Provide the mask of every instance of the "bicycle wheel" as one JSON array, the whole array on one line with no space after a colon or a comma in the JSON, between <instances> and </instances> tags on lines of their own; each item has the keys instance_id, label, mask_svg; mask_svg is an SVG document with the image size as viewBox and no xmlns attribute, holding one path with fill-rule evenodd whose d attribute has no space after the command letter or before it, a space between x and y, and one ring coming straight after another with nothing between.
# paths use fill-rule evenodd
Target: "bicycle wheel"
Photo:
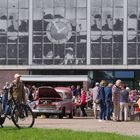
<instances>
[{"instance_id":1,"label":"bicycle wheel","mask_svg":"<svg viewBox=\"0 0 140 140\"><path fill-rule=\"evenodd\" d=\"M12 120L14 124L17 128L28 128L33 126L35 121L35 119L33 113L31 109L28 105L21 104L19 105L14 107L12 114Z\"/></svg>"}]
</instances>

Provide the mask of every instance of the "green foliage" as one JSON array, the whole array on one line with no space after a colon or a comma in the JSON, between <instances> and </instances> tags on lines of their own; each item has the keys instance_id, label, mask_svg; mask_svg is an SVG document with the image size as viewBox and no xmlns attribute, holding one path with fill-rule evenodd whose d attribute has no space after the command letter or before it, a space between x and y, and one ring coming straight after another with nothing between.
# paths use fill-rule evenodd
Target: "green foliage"
<instances>
[{"instance_id":1,"label":"green foliage","mask_svg":"<svg viewBox=\"0 0 140 140\"><path fill-rule=\"evenodd\" d=\"M132 137L120 135L113 133L94 132L86 132L76 131L61 129L43 129L35 128L23 129L19 129L12 127L3 127L5 128L0 128L0 140L139 140L140 138L140 137Z\"/></svg>"}]
</instances>

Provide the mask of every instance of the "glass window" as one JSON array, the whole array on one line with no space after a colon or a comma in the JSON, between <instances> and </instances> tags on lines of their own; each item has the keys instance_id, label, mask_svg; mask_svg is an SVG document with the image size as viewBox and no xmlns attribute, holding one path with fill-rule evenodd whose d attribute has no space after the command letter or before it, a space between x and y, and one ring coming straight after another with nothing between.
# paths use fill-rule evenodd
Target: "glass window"
<instances>
[{"instance_id":1,"label":"glass window","mask_svg":"<svg viewBox=\"0 0 140 140\"><path fill-rule=\"evenodd\" d=\"M136 65L136 59L128 59L128 65Z\"/></svg>"},{"instance_id":2,"label":"glass window","mask_svg":"<svg viewBox=\"0 0 140 140\"><path fill-rule=\"evenodd\" d=\"M116 71L115 74L115 78L134 78L134 72L130 71Z\"/></svg>"},{"instance_id":3,"label":"glass window","mask_svg":"<svg viewBox=\"0 0 140 140\"><path fill-rule=\"evenodd\" d=\"M101 42L101 36L97 35L93 35L95 36L91 36L91 41L94 42L99 42L97 43Z\"/></svg>"},{"instance_id":4,"label":"glass window","mask_svg":"<svg viewBox=\"0 0 140 140\"><path fill-rule=\"evenodd\" d=\"M113 46L113 57L116 58L122 58L123 56L123 44L119 43L114 43Z\"/></svg>"},{"instance_id":5,"label":"glass window","mask_svg":"<svg viewBox=\"0 0 140 140\"><path fill-rule=\"evenodd\" d=\"M87 15L86 14L87 9L85 8L77 8L77 19L86 19Z\"/></svg>"},{"instance_id":6,"label":"glass window","mask_svg":"<svg viewBox=\"0 0 140 140\"><path fill-rule=\"evenodd\" d=\"M8 59L8 65L17 65L18 63L17 64L17 59Z\"/></svg>"},{"instance_id":7,"label":"glass window","mask_svg":"<svg viewBox=\"0 0 140 140\"><path fill-rule=\"evenodd\" d=\"M38 20L42 19L42 9L36 8L38 9L34 9L33 12L33 18L34 20Z\"/></svg>"},{"instance_id":8,"label":"glass window","mask_svg":"<svg viewBox=\"0 0 140 140\"><path fill-rule=\"evenodd\" d=\"M118 19L122 19L124 17L124 13L123 8L114 8L114 18L116 19L120 18Z\"/></svg>"},{"instance_id":9,"label":"glass window","mask_svg":"<svg viewBox=\"0 0 140 140\"><path fill-rule=\"evenodd\" d=\"M64 57L64 45L59 45L61 44L57 45L54 45L55 53L55 59L65 58Z\"/></svg>"},{"instance_id":10,"label":"glass window","mask_svg":"<svg viewBox=\"0 0 140 140\"><path fill-rule=\"evenodd\" d=\"M113 64L118 65L122 65L123 63L123 59L113 59Z\"/></svg>"},{"instance_id":11,"label":"glass window","mask_svg":"<svg viewBox=\"0 0 140 140\"><path fill-rule=\"evenodd\" d=\"M17 45L15 44L8 44L8 58L17 58Z\"/></svg>"},{"instance_id":12,"label":"glass window","mask_svg":"<svg viewBox=\"0 0 140 140\"><path fill-rule=\"evenodd\" d=\"M138 53L137 51L138 54L139 59L140 57L140 44L138 44Z\"/></svg>"},{"instance_id":13,"label":"glass window","mask_svg":"<svg viewBox=\"0 0 140 140\"><path fill-rule=\"evenodd\" d=\"M102 38L102 42L112 42L112 36L110 35L103 35Z\"/></svg>"},{"instance_id":14,"label":"glass window","mask_svg":"<svg viewBox=\"0 0 140 140\"><path fill-rule=\"evenodd\" d=\"M28 8L29 6L29 0L19 0L19 8Z\"/></svg>"},{"instance_id":15,"label":"glass window","mask_svg":"<svg viewBox=\"0 0 140 140\"><path fill-rule=\"evenodd\" d=\"M115 19L113 23L114 23L113 26L114 31L123 31L123 19L116 18L118 19Z\"/></svg>"},{"instance_id":16,"label":"glass window","mask_svg":"<svg viewBox=\"0 0 140 140\"><path fill-rule=\"evenodd\" d=\"M107 65L111 65L112 63L112 59L102 59L102 64Z\"/></svg>"},{"instance_id":17,"label":"glass window","mask_svg":"<svg viewBox=\"0 0 140 140\"><path fill-rule=\"evenodd\" d=\"M136 35L129 35L128 38L128 42L136 42L137 40Z\"/></svg>"},{"instance_id":18,"label":"glass window","mask_svg":"<svg viewBox=\"0 0 140 140\"><path fill-rule=\"evenodd\" d=\"M8 7L11 8L18 8L18 0L8 0Z\"/></svg>"},{"instance_id":19,"label":"glass window","mask_svg":"<svg viewBox=\"0 0 140 140\"><path fill-rule=\"evenodd\" d=\"M53 7L54 3L53 4L53 0L43 0L43 7L45 8L49 8Z\"/></svg>"},{"instance_id":20,"label":"glass window","mask_svg":"<svg viewBox=\"0 0 140 140\"><path fill-rule=\"evenodd\" d=\"M2 8L0 8L0 32L6 32L7 30L7 10Z\"/></svg>"},{"instance_id":21,"label":"glass window","mask_svg":"<svg viewBox=\"0 0 140 140\"><path fill-rule=\"evenodd\" d=\"M19 19L29 19L28 15L29 11L25 9L20 9L19 12Z\"/></svg>"},{"instance_id":22,"label":"glass window","mask_svg":"<svg viewBox=\"0 0 140 140\"><path fill-rule=\"evenodd\" d=\"M0 7L3 8L7 8L7 0L0 0Z\"/></svg>"},{"instance_id":23,"label":"glass window","mask_svg":"<svg viewBox=\"0 0 140 140\"><path fill-rule=\"evenodd\" d=\"M123 7L124 3L124 0L114 0L114 3L115 7Z\"/></svg>"},{"instance_id":24,"label":"glass window","mask_svg":"<svg viewBox=\"0 0 140 140\"><path fill-rule=\"evenodd\" d=\"M100 58L101 56L101 44L91 44L91 58Z\"/></svg>"},{"instance_id":25,"label":"glass window","mask_svg":"<svg viewBox=\"0 0 140 140\"><path fill-rule=\"evenodd\" d=\"M19 43L27 43L28 45L28 36L19 36Z\"/></svg>"},{"instance_id":26,"label":"glass window","mask_svg":"<svg viewBox=\"0 0 140 140\"><path fill-rule=\"evenodd\" d=\"M91 64L94 65L100 65L101 63L101 59L91 59Z\"/></svg>"},{"instance_id":27,"label":"glass window","mask_svg":"<svg viewBox=\"0 0 140 140\"><path fill-rule=\"evenodd\" d=\"M59 7L61 8L57 8L53 9L56 11L54 12L56 17L60 18L64 18L65 13L63 12L65 11L64 7Z\"/></svg>"},{"instance_id":28,"label":"glass window","mask_svg":"<svg viewBox=\"0 0 140 140\"><path fill-rule=\"evenodd\" d=\"M76 17L76 9L74 8L66 8L66 19L75 19Z\"/></svg>"},{"instance_id":29,"label":"glass window","mask_svg":"<svg viewBox=\"0 0 140 140\"><path fill-rule=\"evenodd\" d=\"M137 0L128 0L128 7L137 7Z\"/></svg>"},{"instance_id":30,"label":"glass window","mask_svg":"<svg viewBox=\"0 0 140 140\"><path fill-rule=\"evenodd\" d=\"M76 0L67 0L65 1L66 3L66 7L76 7Z\"/></svg>"},{"instance_id":31,"label":"glass window","mask_svg":"<svg viewBox=\"0 0 140 140\"><path fill-rule=\"evenodd\" d=\"M26 44L19 44L19 58L28 58L28 45Z\"/></svg>"},{"instance_id":32,"label":"glass window","mask_svg":"<svg viewBox=\"0 0 140 140\"><path fill-rule=\"evenodd\" d=\"M7 36L0 36L0 43L7 43Z\"/></svg>"},{"instance_id":33,"label":"glass window","mask_svg":"<svg viewBox=\"0 0 140 140\"><path fill-rule=\"evenodd\" d=\"M8 18L9 16L8 25L8 31L11 32L17 32L18 30L18 10L16 9L10 9L8 12Z\"/></svg>"},{"instance_id":34,"label":"glass window","mask_svg":"<svg viewBox=\"0 0 140 140\"><path fill-rule=\"evenodd\" d=\"M76 51L77 55L76 57L79 58L86 58L86 44L77 44L77 53Z\"/></svg>"},{"instance_id":35,"label":"glass window","mask_svg":"<svg viewBox=\"0 0 140 140\"><path fill-rule=\"evenodd\" d=\"M113 38L114 38L114 42L123 42L123 35L114 35Z\"/></svg>"},{"instance_id":36,"label":"glass window","mask_svg":"<svg viewBox=\"0 0 140 140\"><path fill-rule=\"evenodd\" d=\"M11 36L8 36L8 42L13 43L17 43L18 39L18 37L16 36L12 36L12 33ZM14 35L14 34L13 33L13 35Z\"/></svg>"},{"instance_id":37,"label":"glass window","mask_svg":"<svg viewBox=\"0 0 140 140\"><path fill-rule=\"evenodd\" d=\"M6 58L6 44L0 44L0 58Z\"/></svg>"},{"instance_id":38,"label":"glass window","mask_svg":"<svg viewBox=\"0 0 140 140\"><path fill-rule=\"evenodd\" d=\"M86 7L87 1L85 0L77 0L77 7Z\"/></svg>"},{"instance_id":39,"label":"glass window","mask_svg":"<svg viewBox=\"0 0 140 140\"><path fill-rule=\"evenodd\" d=\"M53 44L44 44L44 49L43 58L46 59L53 59L54 55L53 46Z\"/></svg>"},{"instance_id":40,"label":"glass window","mask_svg":"<svg viewBox=\"0 0 140 140\"><path fill-rule=\"evenodd\" d=\"M34 44L33 47L33 58L42 58L42 44Z\"/></svg>"},{"instance_id":41,"label":"glass window","mask_svg":"<svg viewBox=\"0 0 140 140\"><path fill-rule=\"evenodd\" d=\"M101 0L91 0L91 8L94 7L101 7Z\"/></svg>"},{"instance_id":42,"label":"glass window","mask_svg":"<svg viewBox=\"0 0 140 140\"><path fill-rule=\"evenodd\" d=\"M105 58L112 58L112 45L110 44L102 44L102 57Z\"/></svg>"},{"instance_id":43,"label":"glass window","mask_svg":"<svg viewBox=\"0 0 140 140\"><path fill-rule=\"evenodd\" d=\"M128 42L128 58L136 58L136 44L129 44Z\"/></svg>"},{"instance_id":44,"label":"glass window","mask_svg":"<svg viewBox=\"0 0 140 140\"><path fill-rule=\"evenodd\" d=\"M43 14L43 18L46 19L50 19L48 20L53 19L54 15L54 9L52 8L46 8L48 9L44 9Z\"/></svg>"},{"instance_id":45,"label":"glass window","mask_svg":"<svg viewBox=\"0 0 140 140\"><path fill-rule=\"evenodd\" d=\"M42 8L42 0L33 0L33 8Z\"/></svg>"},{"instance_id":46,"label":"glass window","mask_svg":"<svg viewBox=\"0 0 140 140\"><path fill-rule=\"evenodd\" d=\"M64 0L54 0L55 7L64 7L65 4Z\"/></svg>"},{"instance_id":47,"label":"glass window","mask_svg":"<svg viewBox=\"0 0 140 140\"><path fill-rule=\"evenodd\" d=\"M114 0L102 0L102 3L103 7L112 7L113 1Z\"/></svg>"},{"instance_id":48,"label":"glass window","mask_svg":"<svg viewBox=\"0 0 140 140\"><path fill-rule=\"evenodd\" d=\"M91 30L96 31L100 31L101 29L101 9L97 8L96 9L92 9L91 16Z\"/></svg>"}]
</instances>

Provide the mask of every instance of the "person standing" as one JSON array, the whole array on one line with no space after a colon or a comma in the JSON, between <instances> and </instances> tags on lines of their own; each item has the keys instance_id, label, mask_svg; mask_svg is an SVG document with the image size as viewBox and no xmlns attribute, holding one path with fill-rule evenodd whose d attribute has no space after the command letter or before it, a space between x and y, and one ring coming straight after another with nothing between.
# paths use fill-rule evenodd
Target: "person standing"
<instances>
[{"instance_id":1,"label":"person standing","mask_svg":"<svg viewBox=\"0 0 140 140\"><path fill-rule=\"evenodd\" d=\"M27 103L25 94L24 85L20 79L21 75L17 74L15 74L14 77L14 81L11 83L10 88L10 93L13 97L15 100L16 101L19 103L23 103L26 104Z\"/></svg>"},{"instance_id":2,"label":"person standing","mask_svg":"<svg viewBox=\"0 0 140 140\"><path fill-rule=\"evenodd\" d=\"M98 92L97 98L99 101L100 112L99 116L99 120L100 122L106 119L105 118L106 113L105 115L106 110L105 101L105 90L104 89L106 85L106 81L104 80L103 79L100 83L99 90L99 94Z\"/></svg>"},{"instance_id":3,"label":"person standing","mask_svg":"<svg viewBox=\"0 0 140 140\"><path fill-rule=\"evenodd\" d=\"M112 100L114 109L113 112L113 121L119 121L120 111L120 94L121 90L120 85L121 87L122 81L121 80L117 80L115 84L112 88Z\"/></svg>"},{"instance_id":4,"label":"person standing","mask_svg":"<svg viewBox=\"0 0 140 140\"><path fill-rule=\"evenodd\" d=\"M98 105L95 101L97 97L99 90L99 83L97 82L96 81L95 86L92 91L93 101L93 106L94 116L97 120L98 113L97 112Z\"/></svg>"},{"instance_id":5,"label":"person standing","mask_svg":"<svg viewBox=\"0 0 140 140\"><path fill-rule=\"evenodd\" d=\"M128 119L128 107L129 97L129 93L126 89L126 85L124 84L123 83L121 87L122 89L120 93L120 119L122 122L123 118L123 111L124 113L124 121L127 121Z\"/></svg>"},{"instance_id":6,"label":"person standing","mask_svg":"<svg viewBox=\"0 0 140 140\"><path fill-rule=\"evenodd\" d=\"M7 113L7 106L8 100L9 90L9 86L10 86L8 82L6 82L5 86L3 88L2 103L2 113L5 114Z\"/></svg>"},{"instance_id":7,"label":"person standing","mask_svg":"<svg viewBox=\"0 0 140 140\"><path fill-rule=\"evenodd\" d=\"M107 120L111 120L111 116L112 102L112 88L113 84L111 83L110 82L106 88L105 86L105 97L106 111L106 118Z\"/></svg>"},{"instance_id":8,"label":"person standing","mask_svg":"<svg viewBox=\"0 0 140 140\"><path fill-rule=\"evenodd\" d=\"M83 89L82 91L81 97L80 101L81 99L81 103L80 107L82 112L82 116L85 117L87 116L85 109L86 105L86 93Z\"/></svg>"}]
</instances>

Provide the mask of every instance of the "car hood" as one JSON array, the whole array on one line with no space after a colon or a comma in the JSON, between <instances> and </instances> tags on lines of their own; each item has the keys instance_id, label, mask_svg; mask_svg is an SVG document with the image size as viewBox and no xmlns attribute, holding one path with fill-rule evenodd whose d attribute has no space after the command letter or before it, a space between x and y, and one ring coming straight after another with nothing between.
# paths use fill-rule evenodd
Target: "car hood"
<instances>
[{"instance_id":1,"label":"car hood","mask_svg":"<svg viewBox=\"0 0 140 140\"><path fill-rule=\"evenodd\" d=\"M41 98L61 98L61 96L59 94L54 88L50 87L40 87L38 90L38 97Z\"/></svg>"}]
</instances>

